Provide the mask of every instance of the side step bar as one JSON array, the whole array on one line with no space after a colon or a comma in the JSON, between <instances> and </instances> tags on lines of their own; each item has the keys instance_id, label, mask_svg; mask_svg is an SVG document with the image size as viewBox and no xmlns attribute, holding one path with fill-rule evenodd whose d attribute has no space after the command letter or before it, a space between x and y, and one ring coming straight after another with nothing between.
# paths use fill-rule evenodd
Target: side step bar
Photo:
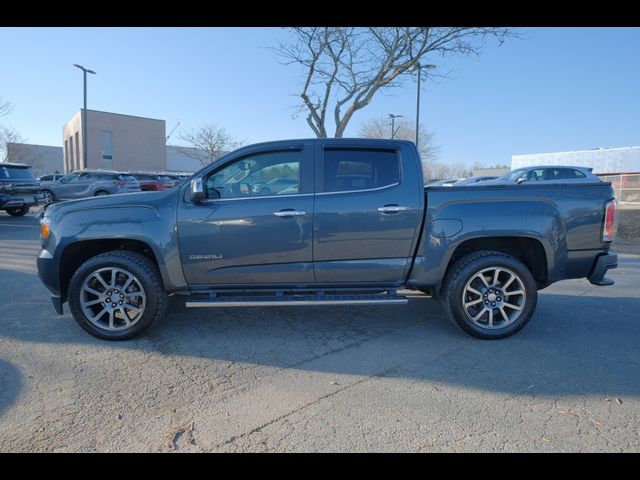
<instances>
[{"instance_id":1,"label":"side step bar","mask_svg":"<svg viewBox=\"0 0 640 480\"><path fill-rule=\"evenodd\" d=\"M222 296L210 295L209 300L197 301L188 301L184 303L187 308L206 307L252 307L292 306L327 305L388 305L392 304L397 305L409 303L407 297L390 294L385 294L381 295L295 295L288 296L284 295L266 296Z\"/></svg>"}]
</instances>

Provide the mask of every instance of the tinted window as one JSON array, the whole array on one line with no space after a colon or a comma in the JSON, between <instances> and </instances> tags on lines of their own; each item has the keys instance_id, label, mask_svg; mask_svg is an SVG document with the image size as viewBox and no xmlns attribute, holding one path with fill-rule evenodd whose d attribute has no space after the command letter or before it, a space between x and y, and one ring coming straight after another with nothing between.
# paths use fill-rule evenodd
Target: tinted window
<instances>
[{"instance_id":1,"label":"tinted window","mask_svg":"<svg viewBox=\"0 0 640 480\"><path fill-rule=\"evenodd\" d=\"M267 152L245 157L211 173L206 179L207 193L207 198L233 198L253 196L298 194L300 190L300 173L301 151L288 151L286 152Z\"/></svg>"},{"instance_id":2,"label":"tinted window","mask_svg":"<svg viewBox=\"0 0 640 480\"><path fill-rule=\"evenodd\" d=\"M335 149L326 149L325 154L324 165L325 187L326 192L358 190L377 188L394 184L399 182L400 177L398 157L395 151L377 150Z\"/></svg>"},{"instance_id":3,"label":"tinted window","mask_svg":"<svg viewBox=\"0 0 640 480\"><path fill-rule=\"evenodd\" d=\"M547 180L568 180L582 178L586 178L586 175L578 170L574 169L564 168L557 169L549 169Z\"/></svg>"},{"instance_id":4,"label":"tinted window","mask_svg":"<svg viewBox=\"0 0 640 480\"><path fill-rule=\"evenodd\" d=\"M2 166L0 169L0 179L32 180L35 180L35 176L30 168L7 166Z\"/></svg>"},{"instance_id":5,"label":"tinted window","mask_svg":"<svg viewBox=\"0 0 640 480\"><path fill-rule=\"evenodd\" d=\"M71 173L61 178L63 179L64 182L73 182L78 181L79 177L80 177L80 173Z\"/></svg>"},{"instance_id":6,"label":"tinted window","mask_svg":"<svg viewBox=\"0 0 640 480\"><path fill-rule=\"evenodd\" d=\"M100 175L98 173L92 172L86 172L81 175L81 181L96 181L100 179Z\"/></svg>"}]
</instances>

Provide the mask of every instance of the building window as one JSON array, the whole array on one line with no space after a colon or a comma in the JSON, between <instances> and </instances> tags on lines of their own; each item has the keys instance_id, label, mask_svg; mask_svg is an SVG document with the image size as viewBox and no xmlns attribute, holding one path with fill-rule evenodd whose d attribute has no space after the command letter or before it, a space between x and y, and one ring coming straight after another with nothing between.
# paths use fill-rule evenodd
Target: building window
<instances>
[{"instance_id":1,"label":"building window","mask_svg":"<svg viewBox=\"0 0 640 480\"><path fill-rule=\"evenodd\" d=\"M108 131L101 131L101 146L102 162L104 167L111 169L113 168L113 154L112 147L113 149L112 140L112 132Z\"/></svg>"},{"instance_id":2,"label":"building window","mask_svg":"<svg viewBox=\"0 0 640 480\"><path fill-rule=\"evenodd\" d=\"M80 159L79 146L79 134L80 133L76 132L74 137L75 143L75 162L76 168L74 169L79 169L83 168L83 166Z\"/></svg>"}]
</instances>

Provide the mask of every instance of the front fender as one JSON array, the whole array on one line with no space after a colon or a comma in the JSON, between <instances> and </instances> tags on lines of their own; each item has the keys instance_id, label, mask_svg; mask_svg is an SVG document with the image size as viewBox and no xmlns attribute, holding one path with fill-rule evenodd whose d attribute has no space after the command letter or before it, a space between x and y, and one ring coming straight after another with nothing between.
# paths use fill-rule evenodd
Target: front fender
<instances>
[{"instance_id":1,"label":"front fender","mask_svg":"<svg viewBox=\"0 0 640 480\"><path fill-rule=\"evenodd\" d=\"M63 256L64 250L71 245L90 240L133 240L143 242L151 249L156 259L165 289L170 291L185 288L186 284L180 260L177 233L175 222L175 210L160 211L152 206L146 205L107 205L103 206L91 206L60 213L52 220L50 237L44 248L56 245L53 249L48 248L53 257L59 261Z\"/></svg>"}]
</instances>

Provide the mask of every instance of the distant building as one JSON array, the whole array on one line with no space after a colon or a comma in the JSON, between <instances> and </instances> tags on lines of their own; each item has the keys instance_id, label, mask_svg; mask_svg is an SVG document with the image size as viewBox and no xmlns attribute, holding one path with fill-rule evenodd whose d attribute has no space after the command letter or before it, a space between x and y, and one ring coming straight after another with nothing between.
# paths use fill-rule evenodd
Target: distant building
<instances>
[{"instance_id":1,"label":"distant building","mask_svg":"<svg viewBox=\"0 0 640 480\"><path fill-rule=\"evenodd\" d=\"M520 155L512 155L511 169L530 166L563 165L589 167L593 168L593 173L601 175L608 174L617 174L640 173L640 147L608 148L602 148L591 150L574 151Z\"/></svg>"},{"instance_id":2,"label":"distant building","mask_svg":"<svg viewBox=\"0 0 640 480\"><path fill-rule=\"evenodd\" d=\"M197 157L206 158L206 154L198 155L197 148L166 145L166 125L164 120L91 110L87 110L87 127L88 153L85 160L83 153L83 145L82 110L76 113L63 127L63 147L11 143L7 144L8 161L32 165L37 176L49 173L66 173L82 169L99 169L125 171L142 171L159 172L163 171L184 172L194 172L204 167Z\"/></svg>"},{"instance_id":3,"label":"distant building","mask_svg":"<svg viewBox=\"0 0 640 480\"><path fill-rule=\"evenodd\" d=\"M194 172L201 169L204 165L197 159L198 155L198 149L191 147L187 147L167 145L166 148L166 171L189 172Z\"/></svg>"},{"instance_id":4,"label":"distant building","mask_svg":"<svg viewBox=\"0 0 640 480\"><path fill-rule=\"evenodd\" d=\"M65 172L82 169L144 170L155 171L165 170L166 165L166 125L164 120L154 119L99 111L87 110L87 156L83 155L83 143L82 110L74 115L63 127L63 143Z\"/></svg>"},{"instance_id":5,"label":"distant building","mask_svg":"<svg viewBox=\"0 0 640 480\"><path fill-rule=\"evenodd\" d=\"M63 150L61 147L19 143L7 143L7 161L11 162L31 165L36 176L40 176L49 173L64 173Z\"/></svg>"}]
</instances>

